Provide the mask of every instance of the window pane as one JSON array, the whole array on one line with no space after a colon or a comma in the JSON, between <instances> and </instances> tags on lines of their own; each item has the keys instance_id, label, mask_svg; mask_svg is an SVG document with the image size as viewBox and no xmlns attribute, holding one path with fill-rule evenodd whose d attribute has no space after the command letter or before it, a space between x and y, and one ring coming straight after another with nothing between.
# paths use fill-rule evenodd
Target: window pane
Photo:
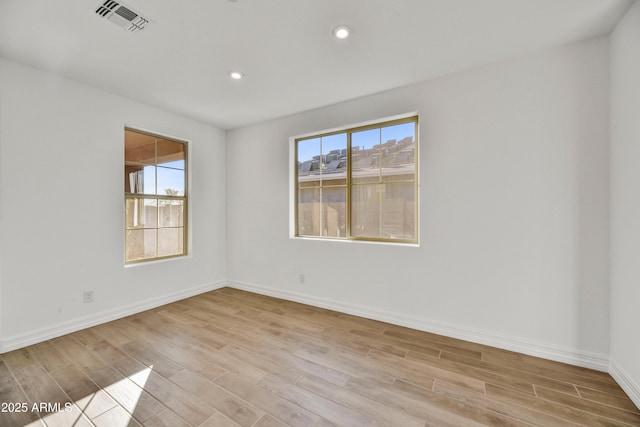
<instances>
[{"instance_id":1,"label":"window pane","mask_svg":"<svg viewBox=\"0 0 640 427\"><path fill-rule=\"evenodd\" d=\"M313 139L297 141L297 156L298 178L298 182L306 182L318 179L317 177L313 178L309 178L310 176L319 175L320 173L320 161L321 153L320 144L321 138L315 138Z\"/></svg>"},{"instance_id":2,"label":"window pane","mask_svg":"<svg viewBox=\"0 0 640 427\"><path fill-rule=\"evenodd\" d=\"M185 144L167 140L159 139L157 142L157 164L166 167L180 169L184 169L185 161L184 152Z\"/></svg>"},{"instance_id":3,"label":"window pane","mask_svg":"<svg viewBox=\"0 0 640 427\"><path fill-rule=\"evenodd\" d=\"M126 261L131 261L149 258L156 258L156 229L141 229L139 230L126 230Z\"/></svg>"},{"instance_id":4,"label":"window pane","mask_svg":"<svg viewBox=\"0 0 640 427\"><path fill-rule=\"evenodd\" d=\"M358 185L352 187L352 199L351 214L352 220L351 231L353 236L389 239L415 240L415 186L413 182L400 182L398 183L371 185Z\"/></svg>"},{"instance_id":5,"label":"window pane","mask_svg":"<svg viewBox=\"0 0 640 427\"><path fill-rule=\"evenodd\" d=\"M385 185L381 206L382 230L382 238L395 239L411 240L415 239L415 227L416 223L415 212L415 186L413 182L399 182Z\"/></svg>"},{"instance_id":6,"label":"window pane","mask_svg":"<svg viewBox=\"0 0 640 427\"><path fill-rule=\"evenodd\" d=\"M347 133L338 134L321 137L322 161L323 165L322 169L323 179L323 185L343 185L346 183L347 169Z\"/></svg>"},{"instance_id":7,"label":"window pane","mask_svg":"<svg viewBox=\"0 0 640 427\"><path fill-rule=\"evenodd\" d=\"M184 196L184 182L185 174L183 170L164 168L166 167L157 167L158 186L158 195Z\"/></svg>"},{"instance_id":8,"label":"window pane","mask_svg":"<svg viewBox=\"0 0 640 427\"><path fill-rule=\"evenodd\" d=\"M139 163L154 165L156 152L155 143L155 137L148 135L128 130L125 130L125 161Z\"/></svg>"},{"instance_id":9,"label":"window pane","mask_svg":"<svg viewBox=\"0 0 640 427\"><path fill-rule=\"evenodd\" d=\"M369 184L365 185L356 185L351 187L351 234L356 237L367 237L380 238L380 202L381 198L380 193L384 190L384 185L380 184Z\"/></svg>"},{"instance_id":10,"label":"window pane","mask_svg":"<svg viewBox=\"0 0 640 427\"><path fill-rule=\"evenodd\" d=\"M386 127L381 129L383 144L381 148L382 168L382 179L386 182L390 181L411 180L415 179L415 123L411 122Z\"/></svg>"},{"instance_id":11,"label":"window pane","mask_svg":"<svg viewBox=\"0 0 640 427\"><path fill-rule=\"evenodd\" d=\"M346 187L326 187L322 189L322 210L323 218L322 222L323 226L323 236L332 237L346 237L346 203L347 191Z\"/></svg>"},{"instance_id":12,"label":"window pane","mask_svg":"<svg viewBox=\"0 0 640 427\"><path fill-rule=\"evenodd\" d=\"M129 193L140 194L156 194L155 177L155 167L151 166L137 167L125 166L125 191Z\"/></svg>"},{"instance_id":13,"label":"window pane","mask_svg":"<svg viewBox=\"0 0 640 427\"><path fill-rule=\"evenodd\" d=\"M167 256L183 254L183 237L184 235L182 226L177 228L162 228L158 229L158 256Z\"/></svg>"},{"instance_id":14,"label":"window pane","mask_svg":"<svg viewBox=\"0 0 640 427\"><path fill-rule=\"evenodd\" d=\"M320 211L321 207L320 198L320 188L305 188L299 190L298 197L298 234L306 236L320 236L320 223L321 219Z\"/></svg>"},{"instance_id":15,"label":"window pane","mask_svg":"<svg viewBox=\"0 0 640 427\"><path fill-rule=\"evenodd\" d=\"M376 183L380 182L380 129L371 129L366 131L354 132L351 137L352 143L351 147L352 155L352 183Z\"/></svg>"},{"instance_id":16,"label":"window pane","mask_svg":"<svg viewBox=\"0 0 640 427\"><path fill-rule=\"evenodd\" d=\"M127 198L125 207L126 227L127 229L140 228L157 228L157 216L156 199Z\"/></svg>"},{"instance_id":17,"label":"window pane","mask_svg":"<svg viewBox=\"0 0 640 427\"><path fill-rule=\"evenodd\" d=\"M184 200L173 200L161 199L158 200L159 210L159 227L182 227L184 223L183 221L184 213Z\"/></svg>"}]
</instances>

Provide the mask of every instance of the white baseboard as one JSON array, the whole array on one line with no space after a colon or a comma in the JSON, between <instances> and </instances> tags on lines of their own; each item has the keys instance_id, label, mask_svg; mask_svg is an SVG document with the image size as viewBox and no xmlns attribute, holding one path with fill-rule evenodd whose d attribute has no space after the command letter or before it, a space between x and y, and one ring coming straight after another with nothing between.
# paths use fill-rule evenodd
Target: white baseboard
<instances>
[{"instance_id":1,"label":"white baseboard","mask_svg":"<svg viewBox=\"0 0 640 427\"><path fill-rule=\"evenodd\" d=\"M436 321L429 319L411 317L398 313L384 311L314 296L236 281L228 281L227 285L233 288L306 304L357 316L376 320L410 328L429 332L534 356L565 363L606 372L609 371L609 355L600 354L551 344L520 337L510 336L488 331Z\"/></svg>"},{"instance_id":2,"label":"white baseboard","mask_svg":"<svg viewBox=\"0 0 640 427\"><path fill-rule=\"evenodd\" d=\"M114 309L104 311L68 321L59 323L27 333L13 336L0 341L0 354L14 350L74 332L131 315L167 304L226 286L226 281L218 281L220 282L211 283L152 298Z\"/></svg>"},{"instance_id":3,"label":"white baseboard","mask_svg":"<svg viewBox=\"0 0 640 427\"><path fill-rule=\"evenodd\" d=\"M610 368L609 373L620 386L639 409L640 409L640 386L624 369L616 360L612 359L610 362Z\"/></svg>"}]
</instances>

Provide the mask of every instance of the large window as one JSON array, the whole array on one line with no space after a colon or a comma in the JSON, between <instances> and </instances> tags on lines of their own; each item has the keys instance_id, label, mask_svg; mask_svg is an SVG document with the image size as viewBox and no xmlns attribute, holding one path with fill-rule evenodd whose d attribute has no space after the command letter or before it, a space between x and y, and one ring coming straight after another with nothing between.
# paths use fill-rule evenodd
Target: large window
<instances>
[{"instance_id":1,"label":"large window","mask_svg":"<svg viewBox=\"0 0 640 427\"><path fill-rule=\"evenodd\" d=\"M187 143L130 129L125 129L125 153L124 176L125 208L125 262L129 263L178 256L186 254L187 168Z\"/></svg>"},{"instance_id":2,"label":"large window","mask_svg":"<svg viewBox=\"0 0 640 427\"><path fill-rule=\"evenodd\" d=\"M417 196L418 192L417 161L417 116L302 138L295 139L295 236L310 237L412 243L418 242L417 215Z\"/></svg>"}]
</instances>

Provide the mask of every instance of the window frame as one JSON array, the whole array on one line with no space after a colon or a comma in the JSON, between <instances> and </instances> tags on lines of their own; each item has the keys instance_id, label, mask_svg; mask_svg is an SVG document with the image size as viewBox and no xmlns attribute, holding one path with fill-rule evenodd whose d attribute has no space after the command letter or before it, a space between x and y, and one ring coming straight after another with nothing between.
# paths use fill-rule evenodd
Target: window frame
<instances>
[{"instance_id":1,"label":"window frame","mask_svg":"<svg viewBox=\"0 0 640 427\"><path fill-rule=\"evenodd\" d=\"M420 236L419 221L420 204L419 199L419 190L420 186L419 175L419 117L417 112L405 115L397 116L329 130L307 134L290 138L292 148L290 152L290 163L293 169L291 175L291 215L290 238L301 239L356 242L366 242L392 244L419 245ZM355 236L352 233L352 189L354 185L352 178L352 157L353 153L352 146L352 135L358 132L414 122L414 179L406 182L413 182L414 199L415 203L414 212L414 239ZM298 142L346 133L347 170L346 177L346 231L344 237L300 234L299 221L299 200L300 190L299 183ZM324 188L322 184L317 188Z\"/></svg>"},{"instance_id":2,"label":"window frame","mask_svg":"<svg viewBox=\"0 0 640 427\"><path fill-rule=\"evenodd\" d=\"M135 166L154 166L155 170L155 175L154 179L156 187L155 193L151 194L147 193L132 193L126 191L126 182L125 184L123 214L124 212L124 222L123 226L124 236L124 251L123 255L125 266L155 262L170 259L184 257L189 255L189 188L189 141L174 137L129 126L124 126L124 132L128 131L149 136L155 139L155 147L154 164L149 164L141 162L126 161L126 140L124 141L123 164L126 172L126 165ZM156 223L154 227L131 228L127 226L127 201L136 199L147 200L154 200L158 201L158 207L161 201L173 201L177 200L182 201L183 210L182 215L182 253L158 256L160 242L158 237L159 235L159 230L166 229L179 228L181 227L160 227L160 209L156 210ZM180 170L175 168L160 166L158 163L158 154L157 150L158 140L168 141L183 144L184 167L183 171L184 179L184 195L166 195L158 194L158 174L157 170L159 166L169 169ZM127 260L127 232L132 230L156 230L156 256L152 257Z\"/></svg>"}]
</instances>

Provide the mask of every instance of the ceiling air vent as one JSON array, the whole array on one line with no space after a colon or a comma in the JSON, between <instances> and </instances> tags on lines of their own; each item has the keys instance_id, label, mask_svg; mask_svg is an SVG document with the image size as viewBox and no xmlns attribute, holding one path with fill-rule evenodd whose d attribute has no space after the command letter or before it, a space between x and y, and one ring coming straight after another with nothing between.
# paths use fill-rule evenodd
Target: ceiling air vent
<instances>
[{"instance_id":1,"label":"ceiling air vent","mask_svg":"<svg viewBox=\"0 0 640 427\"><path fill-rule=\"evenodd\" d=\"M95 12L101 17L106 19L117 25L127 31L133 32L142 30L149 20L122 3L111 0L107 0L98 7Z\"/></svg>"}]
</instances>

